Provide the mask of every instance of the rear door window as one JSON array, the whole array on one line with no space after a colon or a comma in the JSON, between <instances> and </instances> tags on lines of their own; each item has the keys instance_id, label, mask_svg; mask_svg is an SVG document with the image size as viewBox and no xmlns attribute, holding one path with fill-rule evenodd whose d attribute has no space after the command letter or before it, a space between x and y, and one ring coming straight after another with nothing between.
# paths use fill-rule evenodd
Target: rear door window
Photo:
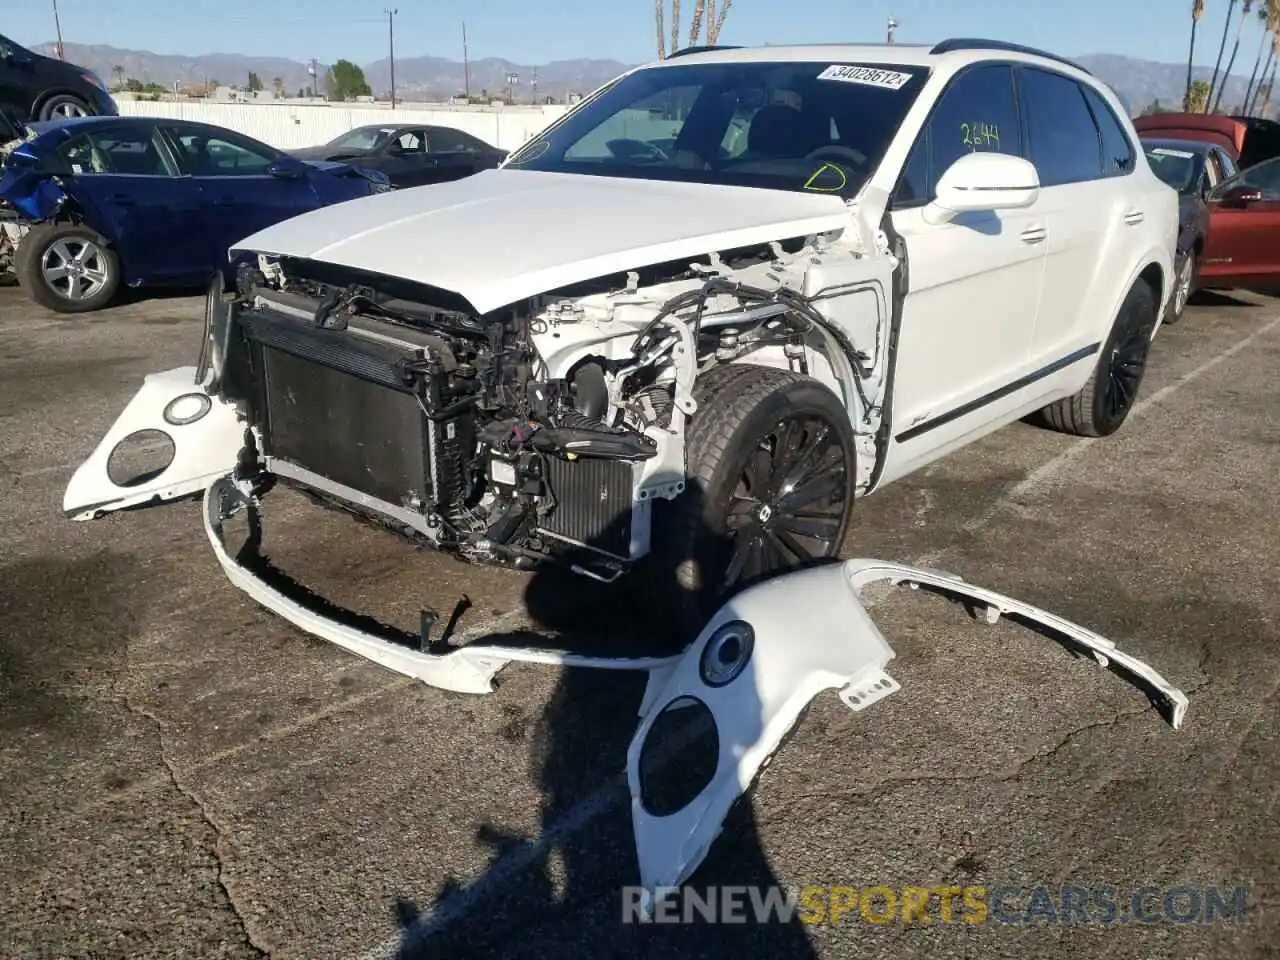
<instances>
[{"instance_id":1,"label":"rear door window","mask_svg":"<svg viewBox=\"0 0 1280 960\"><path fill-rule=\"evenodd\" d=\"M1084 90L1077 82L1063 75L1036 68L1025 67L1020 70L1019 87L1023 111L1027 122L1031 160L1037 169L1041 186L1048 187L1100 179L1104 174L1100 134L1086 100Z\"/></svg>"},{"instance_id":2,"label":"rear door window","mask_svg":"<svg viewBox=\"0 0 1280 960\"><path fill-rule=\"evenodd\" d=\"M153 128L120 127L107 130L87 133L70 141L58 149L59 157L66 168L76 175L115 174L146 176L174 176L177 172L157 130Z\"/></svg>"}]
</instances>

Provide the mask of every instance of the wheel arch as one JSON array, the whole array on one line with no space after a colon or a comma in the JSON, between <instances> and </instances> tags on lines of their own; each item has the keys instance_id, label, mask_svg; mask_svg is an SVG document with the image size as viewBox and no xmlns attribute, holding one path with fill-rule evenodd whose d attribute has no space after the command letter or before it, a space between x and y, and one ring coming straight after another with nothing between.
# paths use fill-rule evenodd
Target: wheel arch
<instances>
[{"instance_id":1,"label":"wheel arch","mask_svg":"<svg viewBox=\"0 0 1280 960\"><path fill-rule=\"evenodd\" d=\"M1168 301L1172 292L1174 271L1171 252L1153 248L1137 259L1126 281L1117 290L1110 308L1103 317L1108 332L1128 296L1138 281L1146 282L1152 291L1156 308L1156 323L1152 336L1159 330L1168 307Z\"/></svg>"},{"instance_id":2,"label":"wheel arch","mask_svg":"<svg viewBox=\"0 0 1280 960\"><path fill-rule=\"evenodd\" d=\"M92 232L99 241L114 254L120 275L121 283L130 287L136 287L146 282L145 276L137 276L131 273L129 265L123 255L118 238L110 232L104 231L90 221L86 210L73 198L69 196L67 205L54 217L33 225L33 229L38 226L46 226L51 229L73 226Z\"/></svg>"}]
</instances>

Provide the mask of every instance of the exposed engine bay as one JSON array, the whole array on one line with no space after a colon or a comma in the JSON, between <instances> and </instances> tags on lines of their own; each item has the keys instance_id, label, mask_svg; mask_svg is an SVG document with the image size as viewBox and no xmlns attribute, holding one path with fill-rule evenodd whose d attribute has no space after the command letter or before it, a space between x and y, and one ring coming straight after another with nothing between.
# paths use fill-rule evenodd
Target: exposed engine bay
<instances>
[{"instance_id":1,"label":"exposed engine bay","mask_svg":"<svg viewBox=\"0 0 1280 960\"><path fill-rule=\"evenodd\" d=\"M879 250L866 257L843 238L807 237L711 255L705 262L664 264L576 285L481 315L456 293L314 260L262 257L239 271L234 295L209 294L206 340L196 378L209 392L236 404L250 428L235 476L261 494L279 480L317 499L473 561L525 567L553 559L595 578L613 579L650 550L651 505L685 491L685 422L696 414L695 379L718 364L749 363L795 371L819 379L844 400L859 448L859 487L865 488L875 464L888 359L894 259L882 234Z\"/></svg>"}]
</instances>

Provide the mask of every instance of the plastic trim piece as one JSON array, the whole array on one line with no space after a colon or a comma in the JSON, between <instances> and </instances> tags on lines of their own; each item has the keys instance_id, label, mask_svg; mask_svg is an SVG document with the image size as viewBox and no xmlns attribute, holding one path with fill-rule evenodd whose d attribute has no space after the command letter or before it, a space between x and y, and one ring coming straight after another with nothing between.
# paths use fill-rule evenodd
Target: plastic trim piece
<instances>
[{"instance_id":1,"label":"plastic trim piece","mask_svg":"<svg viewBox=\"0 0 1280 960\"><path fill-rule=\"evenodd\" d=\"M633 827L642 884L656 899L662 889L682 884L704 859L732 805L756 779L810 701L824 690L839 689L841 701L857 712L900 689L884 669L895 654L862 605L859 594L869 584L881 581L927 587L977 603L992 624L1003 614L1025 619L1074 648L1088 652L1102 667L1113 667L1147 692L1175 729L1181 727L1188 705L1187 696L1144 662L1121 652L1114 643L1078 625L1033 606L934 571L875 560L859 559L779 576L733 597L717 614L656 691L651 688L643 716L628 753L627 776L632 799ZM710 781L683 808L663 816L649 814L640 801L641 757L663 749L645 742L659 714L688 699L701 701L713 712L718 740L718 764ZM704 649L722 625L738 619L751 625L755 638L750 664L729 684L712 688L699 675Z\"/></svg>"}]
</instances>

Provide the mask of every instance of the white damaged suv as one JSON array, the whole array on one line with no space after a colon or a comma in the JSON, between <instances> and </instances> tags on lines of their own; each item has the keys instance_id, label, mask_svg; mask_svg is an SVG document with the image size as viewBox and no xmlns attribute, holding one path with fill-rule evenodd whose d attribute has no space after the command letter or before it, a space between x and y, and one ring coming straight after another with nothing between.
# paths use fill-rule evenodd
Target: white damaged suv
<instances>
[{"instance_id":1,"label":"white damaged suv","mask_svg":"<svg viewBox=\"0 0 1280 960\"><path fill-rule=\"evenodd\" d=\"M1047 426L1090 437L1113 433L1131 410L1170 290L1178 219L1177 196L1152 174L1116 95L1081 68L1046 53L996 42L960 39L932 46L814 46L695 50L626 73L588 98L492 172L322 208L245 238L232 253L247 256L235 291L211 290L199 365L153 376L69 485L63 506L75 519L206 490L206 532L232 579L298 624L336 639L321 616L288 608L221 547L221 520L241 509L258 518L277 482L468 560L530 567L552 562L605 581L644 567L693 629L730 593L749 582L838 552L856 500L1001 426L1038 411ZM111 479L110 460L121 440L150 429L167 433L176 449L167 469L131 485Z\"/></svg>"}]
</instances>

